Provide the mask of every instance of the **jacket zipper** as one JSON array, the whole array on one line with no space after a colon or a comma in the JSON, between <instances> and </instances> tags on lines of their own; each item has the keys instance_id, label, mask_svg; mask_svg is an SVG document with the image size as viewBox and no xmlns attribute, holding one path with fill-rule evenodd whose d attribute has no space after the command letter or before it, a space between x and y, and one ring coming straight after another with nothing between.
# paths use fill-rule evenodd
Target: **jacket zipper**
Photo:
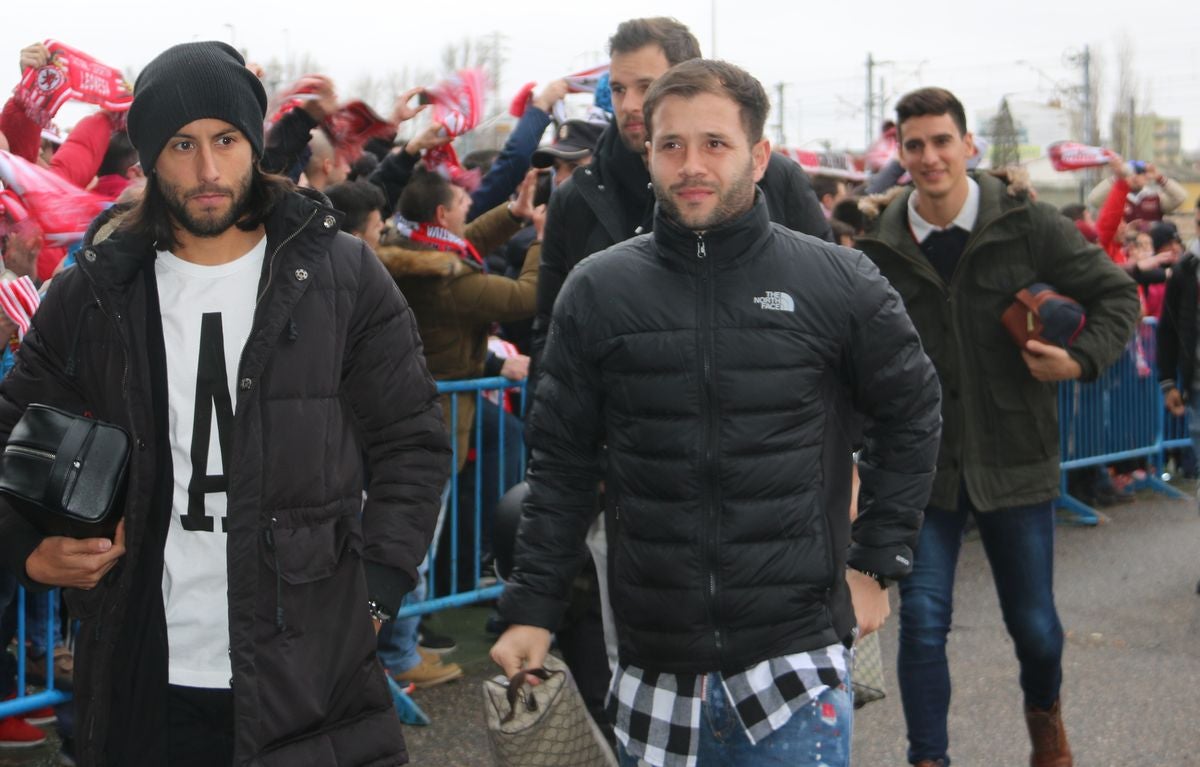
<instances>
[{"instance_id":1,"label":"jacket zipper","mask_svg":"<svg viewBox=\"0 0 1200 767\"><path fill-rule=\"evenodd\" d=\"M23 446L10 444L5 447L4 454L18 454L50 461L56 460L56 454L51 452Z\"/></svg>"},{"instance_id":2,"label":"jacket zipper","mask_svg":"<svg viewBox=\"0 0 1200 767\"><path fill-rule=\"evenodd\" d=\"M320 211L319 208L314 207L309 216L298 228L274 249L268 263L268 278L266 283L256 299L256 308L265 296L273 279L274 272L273 267L274 261L281 249L302 232Z\"/></svg>"},{"instance_id":3,"label":"jacket zipper","mask_svg":"<svg viewBox=\"0 0 1200 767\"><path fill-rule=\"evenodd\" d=\"M279 244L272 252L267 264L267 280L255 300L255 314L257 309L266 295L273 280L274 274L274 260L283 247L304 231L316 215L320 212L319 208L314 207L309 216L302 224ZM236 370L240 380L246 347L253 336L253 327L252 332L243 346L239 354L239 361ZM235 392L235 418L237 413Z\"/></svg>"},{"instance_id":4,"label":"jacket zipper","mask_svg":"<svg viewBox=\"0 0 1200 767\"><path fill-rule=\"evenodd\" d=\"M273 516L270 521L270 526L263 531L264 542L273 559L276 583L275 627L278 633L283 633L286 628L282 598L282 577L279 566L279 560L275 534L277 518ZM255 313L268 292L274 276L274 262L282 248L304 231L320 210L314 207L306 220L277 246L273 250L267 264L267 279L255 302ZM241 378L246 346L253 335L253 330L239 354L238 370L237 376ZM235 417L240 410L235 409Z\"/></svg>"},{"instance_id":5,"label":"jacket zipper","mask_svg":"<svg viewBox=\"0 0 1200 767\"><path fill-rule=\"evenodd\" d=\"M128 389L129 353L128 344L120 324L120 314L110 314L106 311L102 300L94 288L93 295L95 297L97 306L100 310L116 327L117 331L117 335L121 343L124 359L121 390L123 398L127 399ZM130 415L132 415L132 408L130 408Z\"/></svg>"},{"instance_id":6,"label":"jacket zipper","mask_svg":"<svg viewBox=\"0 0 1200 767\"><path fill-rule=\"evenodd\" d=\"M719 502L715 478L716 428L715 358L712 335L712 262L707 258L706 245L702 234L697 234L696 256L701 268L700 327L700 346L705 410L703 414L704 452L701 485L704 489L705 522L702 527L704 546L703 557L707 583L705 584L709 615L713 628L714 639L719 665L723 654L723 638L717 618L718 583L718 556Z\"/></svg>"}]
</instances>

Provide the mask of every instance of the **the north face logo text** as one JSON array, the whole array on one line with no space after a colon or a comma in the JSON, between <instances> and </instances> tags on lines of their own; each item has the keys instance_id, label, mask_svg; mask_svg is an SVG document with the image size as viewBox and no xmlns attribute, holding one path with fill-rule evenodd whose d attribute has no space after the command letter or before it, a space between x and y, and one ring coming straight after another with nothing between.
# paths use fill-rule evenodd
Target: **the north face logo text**
<instances>
[{"instance_id":1,"label":"the north face logo text","mask_svg":"<svg viewBox=\"0 0 1200 767\"><path fill-rule=\"evenodd\" d=\"M766 291L764 296L753 298L755 303L765 310L794 312L795 306L793 298L788 294L784 292L772 291Z\"/></svg>"}]
</instances>

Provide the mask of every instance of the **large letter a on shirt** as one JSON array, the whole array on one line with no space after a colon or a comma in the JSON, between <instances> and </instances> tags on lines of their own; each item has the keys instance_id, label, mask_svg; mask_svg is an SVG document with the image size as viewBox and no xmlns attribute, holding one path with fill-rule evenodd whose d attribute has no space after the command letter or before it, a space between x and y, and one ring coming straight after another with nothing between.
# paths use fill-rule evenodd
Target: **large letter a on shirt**
<instances>
[{"instance_id":1,"label":"large letter a on shirt","mask_svg":"<svg viewBox=\"0 0 1200 767\"><path fill-rule=\"evenodd\" d=\"M204 313L202 317L201 335L198 358L194 415L191 450L192 474L188 489L189 496L187 513L181 518L182 526L189 531L214 531L214 519L205 514L205 496L210 493L228 492L227 463L230 436L233 424L233 414L226 365L221 313ZM221 465L221 473L216 475L207 474L211 441L212 417L214 409L216 413ZM222 531L226 530L226 518L222 517Z\"/></svg>"}]
</instances>

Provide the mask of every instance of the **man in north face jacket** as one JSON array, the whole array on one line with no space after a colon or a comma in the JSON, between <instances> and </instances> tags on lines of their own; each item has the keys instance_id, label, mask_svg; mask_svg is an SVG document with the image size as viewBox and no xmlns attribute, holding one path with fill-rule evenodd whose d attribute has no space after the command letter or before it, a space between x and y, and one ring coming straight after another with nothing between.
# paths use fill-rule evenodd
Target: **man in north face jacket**
<instances>
[{"instance_id":1,"label":"man in north face jacket","mask_svg":"<svg viewBox=\"0 0 1200 767\"><path fill-rule=\"evenodd\" d=\"M899 297L863 255L773 224L757 182L770 162L769 142L761 136L768 103L760 82L730 64L694 58L671 69L648 89L645 110L651 176L658 203L654 231L583 260L567 279L554 311L540 384L527 429L532 455L512 574L499 606L510 627L491 652L506 674L540 665L564 610L571 580L583 561L582 541L596 513L595 487L603 479L611 592L620 648L610 707L624 763L681 764L713 750L726 762L752 767L787 749L789 762L848 765L850 728L848 648L856 630L876 630L887 613L886 583L906 576L932 481L940 429L939 386ZM850 530L851 454L864 416L861 513ZM734 731L717 722L736 708Z\"/></svg>"}]
</instances>

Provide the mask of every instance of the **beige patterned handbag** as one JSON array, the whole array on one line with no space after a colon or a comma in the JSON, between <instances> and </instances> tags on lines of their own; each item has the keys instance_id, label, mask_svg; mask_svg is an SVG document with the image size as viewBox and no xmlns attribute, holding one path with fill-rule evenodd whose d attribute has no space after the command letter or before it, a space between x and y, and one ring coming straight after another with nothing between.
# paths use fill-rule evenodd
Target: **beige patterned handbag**
<instances>
[{"instance_id":1,"label":"beige patterned handbag","mask_svg":"<svg viewBox=\"0 0 1200 767\"><path fill-rule=\"evenodd\" d=\"M878 631L858 641L855 647L851 678L854 697L854 707L857 709L869 703L886 697L886 687L884 679L882 657Z\"/></svg>"},{"instance_id":2,"label":"beige patterned handbag","mask_svg":"<svg viewBox=\"0 0 1200 767\"><path fill-rule=\"evenodd\" d=\"M511 680L498 676L483 683L485 716L494 764L498 767L617 767L617 761L600 730L592 720L569 672L562 660L547 654L543 668L519 672ZM535 688L524 683L527 676L536 676L541 682Z\"/></svg>"}]
</instances>

